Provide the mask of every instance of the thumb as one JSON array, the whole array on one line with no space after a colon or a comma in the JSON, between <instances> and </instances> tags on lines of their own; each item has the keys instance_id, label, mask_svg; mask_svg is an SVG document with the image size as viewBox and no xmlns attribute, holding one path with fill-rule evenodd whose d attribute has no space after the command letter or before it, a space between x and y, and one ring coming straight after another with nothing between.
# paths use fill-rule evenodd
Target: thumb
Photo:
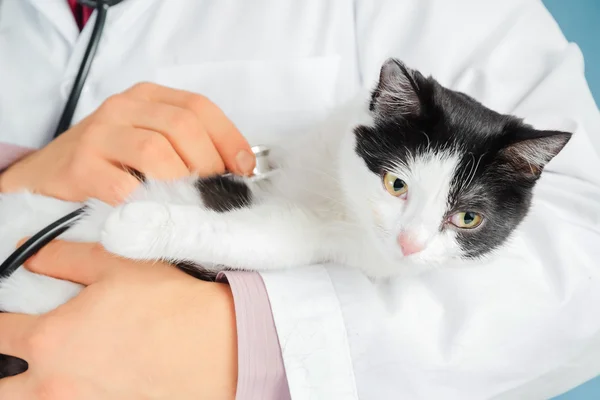
<instances>
[{"instance_id":1,"label":"thumb","mask_svg":"<svg viewBox=\"0 0 600 400\"><path fill-rule=\"evenodd\" d=\"M82 284L87 286L98 281L108 273L115 265L115 257L106 252L100 244L94 243L79 243L56 240L48 244L32 257L23 264L29 270L36 273L56 278Z\"/></svg>"}]
</instances>

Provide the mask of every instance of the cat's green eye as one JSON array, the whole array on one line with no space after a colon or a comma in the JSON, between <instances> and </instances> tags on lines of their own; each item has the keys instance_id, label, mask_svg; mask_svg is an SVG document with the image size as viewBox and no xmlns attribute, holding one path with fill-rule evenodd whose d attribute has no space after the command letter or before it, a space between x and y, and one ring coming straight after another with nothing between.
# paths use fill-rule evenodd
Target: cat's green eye
<instances>
[{"instance_id":1,"label":"cat's green eye","mask_svg":"<svg viewBox=\"0 0 600 400\"><path fill-rule=\"evenodd\" d=\"M386 189L390 194L394 196L399 197L406 194L408 190L408 185L401 179L394 175L390 173L386 173L383 178L383 182Z\"/></svg>"},{"instance_id":2,"label":"cat's green eye","mask_svg":"<svg viewBox=\"0 0 600 400\"><path fill-rule=\"evenodd\" d=\"M453 215L450 219L451 223L459 228L466 229L471 229L475 228L480 225L483 219L481 215L474 212L468 211L466 212L460 212Z\"/></svg>"}]
</instances>

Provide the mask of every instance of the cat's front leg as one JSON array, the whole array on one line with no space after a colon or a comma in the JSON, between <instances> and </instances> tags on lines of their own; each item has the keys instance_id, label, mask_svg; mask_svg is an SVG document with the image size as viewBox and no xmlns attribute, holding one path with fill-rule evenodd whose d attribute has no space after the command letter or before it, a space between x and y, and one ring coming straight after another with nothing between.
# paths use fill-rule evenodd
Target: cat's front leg
<instances>
[{"instance_id":1,"label":"cat's front leg","mask_svg":"<svg viewBox=\"0 0 600 400\"><path fill-rule=\"evenodd\" d=\"M108 219L102 235L102 243L108 251L128 258L145 260L162 259L223 265L234 268L261 270L300 266L322 261L327 257L327 222L320 220L314 214L295 205L279 202L267 203L220 213L194 206L162 204L151 202L134 202L119 207Z\"/></svg>"}]
</instances>

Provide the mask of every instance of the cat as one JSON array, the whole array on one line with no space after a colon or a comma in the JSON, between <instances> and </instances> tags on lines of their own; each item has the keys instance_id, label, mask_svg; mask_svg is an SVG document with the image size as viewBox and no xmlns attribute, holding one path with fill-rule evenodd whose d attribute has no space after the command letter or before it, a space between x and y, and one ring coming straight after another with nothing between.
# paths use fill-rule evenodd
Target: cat
<instances>
[{"instance_id":1,"label":"cat","mask_svg":"<svg viewBox=\"0 0 600 400\"><path fill-rule=\"evenodd\" d=\"M415 274L450 260L469 260L487 256L502 246L525 218L531 205L533 190L546 164L562 150L572 136L569 132L537 130L516 117L497 113L465 94L447 88L392 57L383 63L376 86L332 114L328 121L313 132L281 143L268 143L276 170L268 180L255 181L242 177L188 178L167 183L149 179L123 204L113 208L94 199L86 202L86 216L62 236L65 240L101 242L108 251L127 258L145 260L165 259L186 269L214 272L225 269L268 270L331 262L358 269L373 278ZM0 196L0 220L5 221L0 228L0 256L3 260L14 250L17 241L82 205L21 192ZM34 274L22 268L0 283L0 311L36 313L48 312L77 294L81 286Z\"/></svg>"}]
</instances>

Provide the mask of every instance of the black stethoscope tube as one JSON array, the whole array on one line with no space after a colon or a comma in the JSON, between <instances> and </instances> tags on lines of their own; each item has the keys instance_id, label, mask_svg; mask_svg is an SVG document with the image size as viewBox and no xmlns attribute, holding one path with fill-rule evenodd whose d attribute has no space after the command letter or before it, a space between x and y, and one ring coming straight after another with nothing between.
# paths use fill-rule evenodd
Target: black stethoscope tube
<instances>
[{"instance_id":1,"label":"black stethoscope tube","mask_svg":"<svg viewBox=\"0 0 600 400\"><path fill-rule=\"evenodd\" d=\"M97 16L90 39L78 72L53 138L56 138L70 127L75 110L95 56L105 24L109 7L121 1L99 0L93 2L86 0L79 1L88 4L92 3L97 11ZM28 259L47 244L69 229L84 213L86 207L82 207L52 223L36 234L13 252L0 266L0 279L8 277Z\"/></svg>"},{"instance_id":2,"label":"black stethoscope tube","mask_svg":"<svg viewBox=\"0 0 600 400\"><path fill-rule=\"evenodd\" d=\"M86 208L82 207L52 223L37 233L29 239L7 258L0 267L0 278L8 277L28 259L43 247L68 229L81 217Z\"/></svg>"},{"instance_id":3,"label":"black stethoscope tube","mask_svg":"<svg viewBox=\"0 0 600 400\"><path fill-rule=\"evenodd\" d=\"M97 51L100 40L105 24L109 5L100 0L96 5L97 16L89 42L69 96L58 124L54 135L54 139L64 132L69 129L77 105L86 80L92 65L94 57Z\"/></svg>"}]
</instances>

